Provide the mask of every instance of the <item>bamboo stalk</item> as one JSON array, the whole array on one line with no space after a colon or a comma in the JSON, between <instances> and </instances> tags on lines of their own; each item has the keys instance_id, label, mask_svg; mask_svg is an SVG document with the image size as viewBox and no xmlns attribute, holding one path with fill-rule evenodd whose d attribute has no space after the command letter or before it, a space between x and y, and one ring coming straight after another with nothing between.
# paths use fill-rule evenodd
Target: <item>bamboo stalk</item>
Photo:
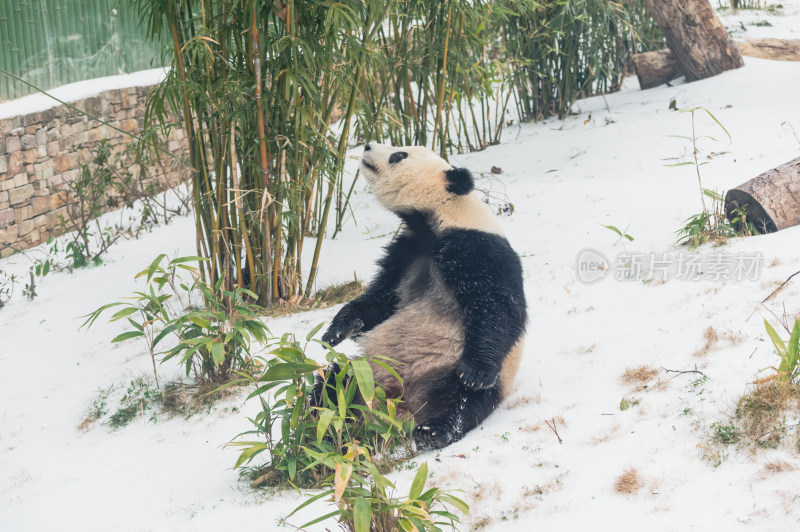
<instances>
[{"instance_id":1,"label":"bamboo stalk","mask_svg":"<svg viewBox=\"0 0 800 532\"><path fill-rule=\"evenodd\" d=\"M258 27L256 21L256 8L254 2L252 15L253 19L251 29L252 34L253 68L255 76L256 88L257 120L259 140L259 159L261 170L261 180L266 198L271 188L271 180L268 166L262 94L261 61L260 56ZM272 230L271 225L272 221L267 215L262 204L261 220L263 224L264 240L262 262L267 265L266 280L267 289L264 298L264 303L269 306L272 302L272 287L268 281L271 277ZM251 282L256 281L252 278Z\"/></svg>"}]
</instances>

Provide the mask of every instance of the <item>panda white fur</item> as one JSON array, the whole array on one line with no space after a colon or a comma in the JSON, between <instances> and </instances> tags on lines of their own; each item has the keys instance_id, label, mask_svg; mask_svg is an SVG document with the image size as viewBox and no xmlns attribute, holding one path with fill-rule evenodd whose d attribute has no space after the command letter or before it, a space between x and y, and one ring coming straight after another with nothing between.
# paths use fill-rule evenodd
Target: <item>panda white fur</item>
<instances>
[{"instance_id":1,"label":"panda white fur","mask_svg":"<svg viewBox=\"0 0 800 532\"><path fill-rule=\"evenodd\" d=\"M520 360L526 323L526 311L521 264L495 219L474 188L472 175L465 168L455 168L425 147L394 148L370 142L365 148L360 167L374 194L384 207L398 215L405 222L402 231L387 247L377 275L364 293L340 309L322 339L334 346L350 336L356 340L365 356L383 355L400 362L394 367L404 380L402 390L395 378L374 364L375 379L392 396L403 396L405 408L416 418L415 439L420 448L440 448L455 442L485 419L509 391Z\"/></svg>"}]
</instances>

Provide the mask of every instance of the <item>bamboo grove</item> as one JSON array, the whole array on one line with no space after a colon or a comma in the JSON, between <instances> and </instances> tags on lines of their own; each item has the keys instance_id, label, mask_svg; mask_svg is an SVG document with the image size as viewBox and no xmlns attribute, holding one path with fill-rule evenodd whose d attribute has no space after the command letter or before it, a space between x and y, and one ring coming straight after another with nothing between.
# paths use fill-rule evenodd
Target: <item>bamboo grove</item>
<instances>
[{"instance_id":1,"label":"bamboo grove","mask_svg":"<svg viewBox=\"0 0 800 532\"><path fill-rule=\"evenodd\" d=\"M479 150L497 142L514 112L522 120L565 115L577 98L618 88L632 51L662 44L639 0L612 2L597 0L265 0L133 0L152 39L169 39L163 60L172 66L166 79L148 98L145 130L154 140L173 126L184 128L189 145L185 160L192 170L198 254L209 259L202 267L206 282L246 288L258 294L261 305L312 295L323 241L327 230L338 231L346 215L355 179L345 187L343 171L347 148L371 139L398 145L425 144L443 154Z\"/></svg>"}]
</instances>

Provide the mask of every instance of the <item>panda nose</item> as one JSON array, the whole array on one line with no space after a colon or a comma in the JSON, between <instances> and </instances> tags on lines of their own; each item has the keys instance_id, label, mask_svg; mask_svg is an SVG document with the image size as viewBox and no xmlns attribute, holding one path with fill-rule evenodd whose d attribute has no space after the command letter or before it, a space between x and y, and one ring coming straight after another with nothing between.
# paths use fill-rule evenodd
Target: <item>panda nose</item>
<instances>
[{"instance_id":1,"label":"panda nose","mask_svg":"<svg viewBox=\"0 0 800 532\"><path fill-rule=\"evenodd\" d=\"M366 151L370 151L372 149L371 144L372 143L367 143L365 146L364 150Z\"/></svg>"}]
</instances>

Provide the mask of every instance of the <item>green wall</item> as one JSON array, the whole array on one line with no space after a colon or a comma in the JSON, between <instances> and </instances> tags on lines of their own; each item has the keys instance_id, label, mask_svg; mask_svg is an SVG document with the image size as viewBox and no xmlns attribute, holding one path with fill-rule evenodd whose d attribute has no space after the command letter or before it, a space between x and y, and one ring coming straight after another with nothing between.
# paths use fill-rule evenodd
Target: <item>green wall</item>
<instances>
[{"instance_id":1,"label":"green wall","mask_svg":"<svg viewBox=\"0 0 800 532\"><path fill-rule=\"evenodd\" d=\"M126 0L0 0L0 67L46 89L82 80L137 71L160 66L161 43L147 42L144 28L139 26L139 18ZM0 101L17 98L36 91L0 72Z\"/></svg>"}]
</instances>

